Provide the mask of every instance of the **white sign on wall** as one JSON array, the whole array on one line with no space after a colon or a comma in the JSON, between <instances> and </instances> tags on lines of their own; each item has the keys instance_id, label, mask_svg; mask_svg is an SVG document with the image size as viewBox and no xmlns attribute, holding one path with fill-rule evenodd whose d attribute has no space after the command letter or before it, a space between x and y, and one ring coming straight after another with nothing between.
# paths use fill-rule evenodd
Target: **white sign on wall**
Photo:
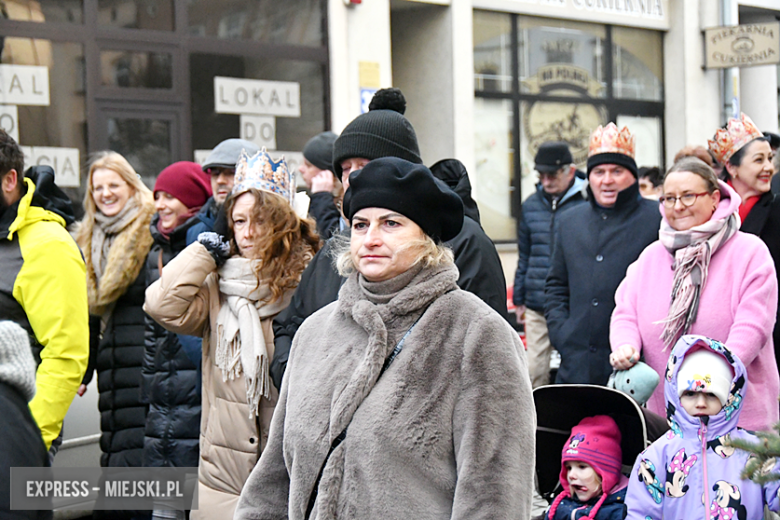
<instances>
[{"instance_id":1,"label":"white sign on wall","mask_svg":"<svg viewBox=\"0 0 780 520\"><path fill-rule=\"evenodd\" d=\"M773 23L750 24L709 28L705 30L705 45L706 59L705 64L707 69L769 65L780 63L780 22L771 22Z\"/></svg>"},{"instance_id":2,"label":"white sign on wall","mask_svg":"<svg viewBox=\"0 0 780 520\"><path fill-rule=\"evenodd\" d=\"M668 29L670 20L669 4L672 0L472 0L472 8L560 18L600 23L614 24L659 29Z\"/></svg>"},{"instance_id":3,"label":"white sign on wall","mask_svg":"<svg viewBox=\"0 0 780 520\"><path fill-rule=\"evenodd\" d=\"M29 105L46 106L50 105L49 78L48 66L0 65L0 103L8 105Z\"/></svg>"},{"instance_id":4,"label":"white sign on wall","mask_svg":"<svg viewBox=\"0 0 780 520\"><path fill-rule=\"evenodd\" d=\"M73 148L45 147L35 147L21 146L24 156L25 166L44 165L51 166L54 170L56 184L61 187L79 187L80 183L79 168L80 162L80 154L79 149Z\"/></svg>"},{"instance_id":5,"label":"white sign on wall","mask_svg":"<svg viewBox=\"0 0 780 520\"><path fill-rule=\"evenodd\" d=\"M12 105L0 105L0 127L18 143L19 142L18 127L18 111L16 106Z\"/></svg>"},{"instance_id":6,"label":"white sign on wall","mask_svg":"<svg viewBox=\"0 0 780 520\"><path fill-rule=\"evenodd\" d=\"M214 81L215 113L266 115L290 117L300 117L300 83L233 78L215 76Z\"/></svg>"},{"instance_id":7,"label":"white sign on wall","mask_svg":"<svg viewBox=\"0 0 780 520\"><path fill-rule=\"evenodd\" d=\"M240 115L240 138L254 143L262 148L264 147L269 150L274 150L276 147L276 140L275 136L276 130L275 121L275 117L268 116Z\"/></svg>"}]
</instances>

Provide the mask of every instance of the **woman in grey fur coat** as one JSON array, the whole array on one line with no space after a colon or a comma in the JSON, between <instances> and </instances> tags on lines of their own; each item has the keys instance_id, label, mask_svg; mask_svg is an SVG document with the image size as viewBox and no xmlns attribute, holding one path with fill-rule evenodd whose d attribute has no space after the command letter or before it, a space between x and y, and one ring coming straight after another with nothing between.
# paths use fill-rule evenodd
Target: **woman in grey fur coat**
<instances>
[{"instance_id":1,"label":"woman in grey fur coat","mask_svg":"<svg viewBox=\"0 0 780 520\"><path fill-rule=\"evenodd\" d=\"M478 298L457 288L458 273L449 250L439 245L459 233L464 213L458 196L435 181L427 168L394 157L374 160L348 179L343 209L353 228L349 245L338 259L340 271L351 272L336 301L308 318L296 334L265 450L242 490L235 519L427 519L529 519L533 484L535 415L525 355L517 335L498 314Z\"/></svg>"}]
</instances>

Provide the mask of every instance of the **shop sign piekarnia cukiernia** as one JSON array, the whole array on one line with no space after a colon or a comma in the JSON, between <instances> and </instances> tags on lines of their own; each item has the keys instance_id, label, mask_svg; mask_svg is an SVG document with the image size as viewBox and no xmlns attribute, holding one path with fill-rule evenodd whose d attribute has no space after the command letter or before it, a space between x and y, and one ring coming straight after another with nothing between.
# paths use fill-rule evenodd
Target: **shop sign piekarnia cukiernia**
<instances>
[{"instance_id":1,"label":"shop sign piekarnia cukiernia","mask_svg":"<svg viewBox=\"0 0 780 520\"><path fill-rule=\"evenodd\" d=\"M780 63L780 22L773 22L709 28L705 30L705 65L706 69L719 68L744 67L776 64Z\"/></svg>"}]
</instances>

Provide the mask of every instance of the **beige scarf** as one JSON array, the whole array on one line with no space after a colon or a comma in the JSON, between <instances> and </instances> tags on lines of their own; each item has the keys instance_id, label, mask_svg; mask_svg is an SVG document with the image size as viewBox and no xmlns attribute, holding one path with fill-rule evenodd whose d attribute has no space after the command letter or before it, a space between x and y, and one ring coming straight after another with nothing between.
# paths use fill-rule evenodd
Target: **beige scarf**
<instances>
[{"instance_id":1,"label":"beige scarf","mask_svg":"<svg viewBox=\"0 0 780 520\"><path fill-rule=\"evenodd\" d=\"M257 414L261 397L268 398L270 387L269 365L270 361L262 327L261 320L272 318L288 305L292 291L288 291L286 297L269 304L272 294L270 288L261 280L259 286L255 268L260 261L235 257L228 260L219 270L219 288L221 295L225 297L225 302L220 308L217 318L217 341L215 360L217 367L222 371L223 381L235 379L243 373L246 384L247 399L250 409L250 420Z\"/></svg>"}]
</instances>

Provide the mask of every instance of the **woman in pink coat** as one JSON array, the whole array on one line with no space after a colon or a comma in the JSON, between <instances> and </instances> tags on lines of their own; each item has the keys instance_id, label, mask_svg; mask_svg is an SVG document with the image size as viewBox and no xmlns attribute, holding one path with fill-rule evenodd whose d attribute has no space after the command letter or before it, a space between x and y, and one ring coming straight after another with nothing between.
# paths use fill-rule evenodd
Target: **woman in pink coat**
<instances>
[{"instance_id":1,"label":"woman in pink coat","mask_svg":"<svg viewBox=\"0 0 780 520\"><path fill-rule=\"evenodd\" d=\"M752 430L767 430L778 421L777 401L780 384L772 340L772 332L775 320L778 290L773 261L765 244L757 237L738 231L740 198L732 188L718 180L711 168L697 158L685 158L677 163L667 172L664 182L661 208L663 217L658 241L647 247L628 271L616 294L616 307L611 318L610 335L612 366L618 370L628 369L643 356L644 361L665 378L668 366L673 368L676 360L670 357L671 348L683 333L705 335L725 343L746 365L752 388L745 398L739 426ZM662 383L648 402L648 409L659 414L666 413Z\"/></svg>"}]
</instances>

